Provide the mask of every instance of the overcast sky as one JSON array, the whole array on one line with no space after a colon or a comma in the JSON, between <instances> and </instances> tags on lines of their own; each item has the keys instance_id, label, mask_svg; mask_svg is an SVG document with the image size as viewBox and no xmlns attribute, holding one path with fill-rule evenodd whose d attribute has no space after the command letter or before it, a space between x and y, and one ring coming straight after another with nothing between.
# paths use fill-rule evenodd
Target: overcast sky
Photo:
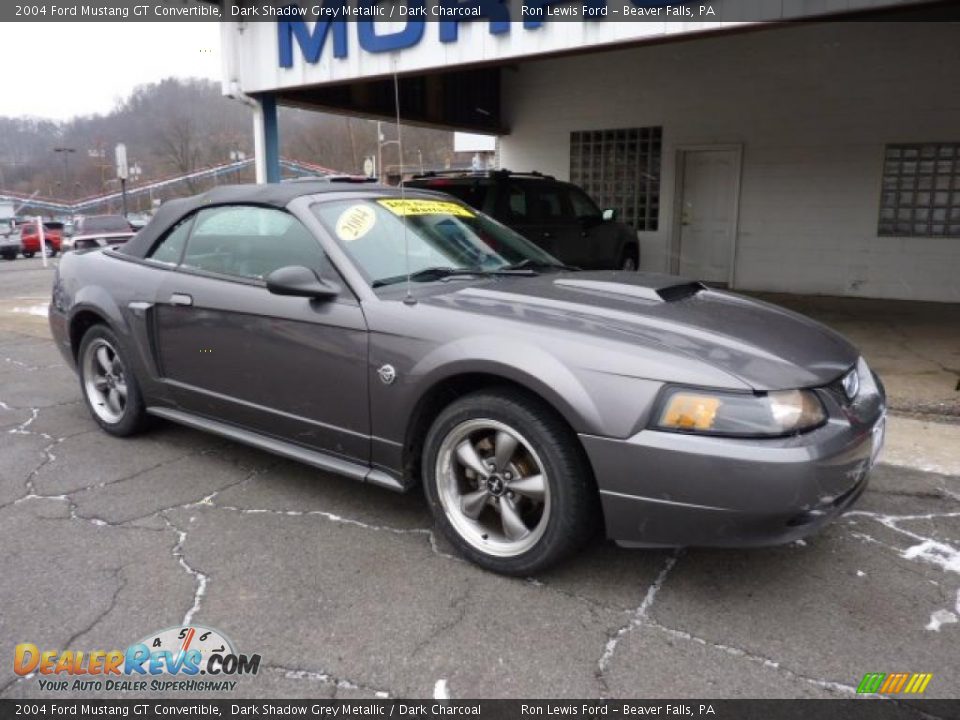
<instances>
[{"instance_id":1,"label":"overcast sky","mask_svg":"<svg viewBox=\"0 0 960 720\"><path fill-rule=\"evenodd\" d=\"M0 95L0 115L13 116L29 115L55 119L65 119L78 115L109 112L119 99L127 96L135 86L169 77L202 77L220 80L219 26L217 22L102 22L58 23L0 23L0 65L4 75Z\"/></svg>"}]
</instances>

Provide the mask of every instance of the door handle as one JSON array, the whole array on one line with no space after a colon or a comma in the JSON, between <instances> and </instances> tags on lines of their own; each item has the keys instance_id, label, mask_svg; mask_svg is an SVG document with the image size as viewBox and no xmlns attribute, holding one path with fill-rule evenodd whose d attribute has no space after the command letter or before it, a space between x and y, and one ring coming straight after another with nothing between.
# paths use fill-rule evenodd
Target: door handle
<instances>
[{"instance_id":1,"label":"door handle","mask_svg":"<svg viewBox=\"0 0 960 720\"><path fill-rule=\"evenodd\" d=\"M169 299L169 304L176 306L191 306L193 303L193 299L190 295L182 293L172 293Z\"/></svg>"}]
</instances>

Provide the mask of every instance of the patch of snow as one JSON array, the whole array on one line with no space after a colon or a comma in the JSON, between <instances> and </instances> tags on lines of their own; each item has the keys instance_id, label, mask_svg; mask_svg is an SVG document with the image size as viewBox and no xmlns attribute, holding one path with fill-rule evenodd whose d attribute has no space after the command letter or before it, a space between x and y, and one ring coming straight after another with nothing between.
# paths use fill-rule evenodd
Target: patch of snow
<instances>
[{"instance_id":1,"label":"patch of snow","mask_svg":"<svg viewBox=\"0 0 960 720\"><path fill-rule=\"evenodd\" d=\"M866 575L866 573L865 572L861 570L857 570L856 573L857 577L865 577Z\"/></svg>"},{"instance_id":2,"label":"patch of snow","mask_svg":"<svg viewBox=\"0 0 960 720\"><path fill-rule=\"evenodd\" d=\"M796 539L793 544L798 547L804 547L808 544L807 543L804 539Z\"/></svg>"},{"instance_id":3,"label":"patch of snow","mask_svg":"<svg viewBox=\"0 0 960 720\"><path fill-rule=\"evenodd\" d=\"M433 698L439 700L446 700L450 699L450 695L448 685L446 679L441 678L437 680L434 687Z\"/></svg>"},{"instance_id":4,"label":"patch of snow","mask_svg":"<svg viewBox=\"0 0 960 720\"><path fill-rule=\"evenodd\" d=\"M931 539L927 539L902 551L901 556L906 559L919 559L934 565L938 565L944 570L960 574L960 551L951 545Z\"/></svg>"},{"instance_id":5,"label":"patch of snow","mask_svg":"<svg viewBox=\"0 0 960 720\"><path fill-rule=\"evenodd\" d=\"M37 304L39 305L23 306L16 306L12 308L11 312L41 317L48 317L48 304Z\"/></svg>"},{"instance_id":6,"label":"patch of snow","mask_svg":"<svg viewBox=\"0 0 960 720\"><path fill-rule=\"evenodd\" d=\"M958 622L958 618L954 613L947 610L940 609L931 614L930 621L925 627L928 630L936 632L940 631L941 626L949 624L953 624Z\"/></svg>"}]
</instances>

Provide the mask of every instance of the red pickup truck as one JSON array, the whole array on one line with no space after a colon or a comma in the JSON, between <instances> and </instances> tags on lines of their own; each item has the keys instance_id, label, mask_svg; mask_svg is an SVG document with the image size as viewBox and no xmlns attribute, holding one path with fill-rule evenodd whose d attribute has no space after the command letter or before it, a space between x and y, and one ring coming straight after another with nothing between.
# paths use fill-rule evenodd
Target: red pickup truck
<instances>
[{"instance_id":1,"label":"red pickup truck","mask_svg":"<svg viewBox=\"0 0 960 720\"><path fill-rule=\"evenodd\" d=\"M40 238L36 221L21 225L21 251L24 257L31 258L41 250ZM61 251L62 229L52 224L44 223L44 237L47 248L47 257L53 257Z\"/></svg>"}]
</instances>

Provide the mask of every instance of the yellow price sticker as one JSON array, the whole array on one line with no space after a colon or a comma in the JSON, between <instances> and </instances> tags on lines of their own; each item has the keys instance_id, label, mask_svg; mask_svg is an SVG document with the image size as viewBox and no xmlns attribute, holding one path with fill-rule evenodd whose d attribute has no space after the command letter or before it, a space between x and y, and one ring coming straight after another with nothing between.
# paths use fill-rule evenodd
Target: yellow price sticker
<instances>
[{"instance_id":1,"label":"yellow price sticker","mask_svg":"<svg viewBox=\"0 0 960 720\"><path fill-rule=\"evenodd\" d=\"M451 215L461 217L475 217L475 214L460 204L446 201L415 199L381 199L376 201L397 216L442 215Z\"/></svg>"}]
</instances>

